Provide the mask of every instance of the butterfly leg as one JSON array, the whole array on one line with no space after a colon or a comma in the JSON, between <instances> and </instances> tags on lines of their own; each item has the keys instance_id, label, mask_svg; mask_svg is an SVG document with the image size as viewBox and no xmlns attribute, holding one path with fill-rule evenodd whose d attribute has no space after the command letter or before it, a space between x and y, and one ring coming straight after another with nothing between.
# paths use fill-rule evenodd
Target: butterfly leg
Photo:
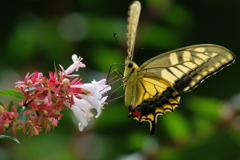
<instances>
[{"instance_id":1,"label":"butterfly leg","mask_svg":"<svg viewBox=\"0 0 240 160\"><path fill-rule=\"evenodd\" d=\"M123 79L123 74L121 73L122 72L117 69L115 69L113 70L108 74L107 78L107 82L105 82L109 85L116 83L118 81ZM115 74L116 75L112 78L111 79L112 75L114 75Z\"/></svg>"},{"instance_id":2,"label":"butterfly leg","mask_svg":"<svg viewBox=\"0 0 240 160\"><path fill-rule=\"evenodd\" d=\"M120 81L121 83L122 84L115 89L111 91L113 92L109 93L110 95L117 91L118 90L123 86L123 74L117 69L112 70L109 74L108 73L107 80L106 84L107 84L111 86ZM123 97L124 95L117 97L109 100L108 103L115 100Z\"/></svg>"}]
</instances>

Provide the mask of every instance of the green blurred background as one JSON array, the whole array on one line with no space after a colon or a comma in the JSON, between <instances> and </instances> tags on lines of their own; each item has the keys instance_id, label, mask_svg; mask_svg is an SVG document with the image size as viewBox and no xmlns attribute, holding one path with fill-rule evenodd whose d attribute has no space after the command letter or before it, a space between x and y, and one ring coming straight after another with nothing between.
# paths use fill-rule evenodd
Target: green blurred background
<instances>
[{"instance_id":1,"label":"green blurred background","mask_svg":"<svg viewBox=\"0 0 240 160\"><path fill-rule=\"evenodd\" d=\"M237 62L209 79L190 93L182 94L181 105L174 111L158 118L157 130L154 135L150 135L148 122L141 125L135 120L127 118L128 110L124 105L123 97L108 104L100 117L91 121L89 126L85 128L83 132L78 132L76 120L70 110L65 110L57 128L45 134L43 132L37 136L29 137L20 133L16 136L22 144L20 145L8 139L0 139L0 160L7 160L101 160L188 160L192 159L201 160L240 160L240 103L239 86L240 78L238 69L240 64ZM71 54L80 55L84 58L83 62L88 66L84 69L80 69L79 73L85 83L94 79L98 80L106 77L110 65L114 63L123 63L126 56L126 37L127 11L132 1L97 0L93 1L75 0L2 0L0 4L0 47L1 51L0 68L0 86L1 90L14 88L14 83L18 80L22 80L28 72L40 71L47 75L49 71L54 71L54 62L66 68L71 64ZM218 44L230 49L237 57L240 50L239 44L240 30L240 0L234 0L177 0L146 0L142 2L142 10L139 25L134 59L139 65L150 58L164 52L189 45L207 43ZM124 93L121 89L112 96L119 96ZM114 32L122 46L113 38ZM5 97L1 97L1 101L10 101ZM123 66L115 66L119 69L123 71ZM12 130L4 134L13 135Z\"/></svg>"}]
</instances>

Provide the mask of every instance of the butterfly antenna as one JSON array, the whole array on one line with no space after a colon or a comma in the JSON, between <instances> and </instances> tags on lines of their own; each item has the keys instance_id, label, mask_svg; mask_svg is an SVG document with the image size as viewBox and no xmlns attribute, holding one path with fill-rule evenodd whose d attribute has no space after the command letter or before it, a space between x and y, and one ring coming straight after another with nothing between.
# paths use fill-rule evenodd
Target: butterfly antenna
<instances>
[{"instance_id":1,"label":"butterfly antenna","mask_svg":"<svg viewBox=\"0 0 240 160\"><path fill-rule=\"evenodd\" d=\"M136 55L140 53L139 52L143 50L145 48L141 48L137 50L139 51L136 52Z\"/></svg>"},{"instance_id":2,"label":"butterfly antenna","mask_svg":"<svg viewBox=\"0 0 240 160\"><path fill-rule=\"evenodd\" d=\"M124 50L126 50L123 46L119 41L116 36L117 34L118 33L114 33L113 35L115 39L122 48Z\"/></svg>"}]
</instances>

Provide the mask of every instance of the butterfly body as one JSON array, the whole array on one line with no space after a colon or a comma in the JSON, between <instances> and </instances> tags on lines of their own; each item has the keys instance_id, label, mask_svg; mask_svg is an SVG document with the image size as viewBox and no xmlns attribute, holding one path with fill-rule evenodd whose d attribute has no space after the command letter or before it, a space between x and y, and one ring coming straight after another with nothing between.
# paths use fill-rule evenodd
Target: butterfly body
<instances>
[{"instance_id":1,"label":"butterfly body","mask_svg":"<svg viewBox=\"0 0 240 160\"><path fill-rule=\"evenodd\" d=\"M124 79L124 83L125 89L124 87L125 95L125 105L128 106L133 105L134 99L136 99L132 96L130 95L135 95L133 94L137 91L134 90L135 85L137 81L136 77L137 77L138 70L139 68L137 64L131 61L128 60L125 62L126 66L125 64ZM129 97L131 98L128 98Z\"/></svg>"},{"instance_id":2,"label":"butterfly body","mask_svg":"<svg viewBox=\"0 0 240 160\"><path fill-rule=\"evenodd\" d=\"M125 61L125 66L123 82L124 82L125 104L129 109L129 115L140 122L147 121L150 123L150 129L152 134L154 133L158 115L162 115L167 111L172 111L179 106L180 100L180 92L189 92L195 88L207 78L234 62L235 58L234 54L230 51L222 46L210 44L203 44L190 46L178 49L158 55L148 60L139 67L136 63L132 61L137 27L141 6L139 2L135 1L130 7L127 30L127 37L128 55Z\"/></svg>"}]
</instances>

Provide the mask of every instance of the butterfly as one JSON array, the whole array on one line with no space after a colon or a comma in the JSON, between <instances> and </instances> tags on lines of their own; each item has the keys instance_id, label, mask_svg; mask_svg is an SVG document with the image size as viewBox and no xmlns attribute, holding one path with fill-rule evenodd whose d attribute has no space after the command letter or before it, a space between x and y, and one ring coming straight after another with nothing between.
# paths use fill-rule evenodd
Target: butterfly
<instances>
[{"instance_id":1,"label":"butterfly","mask_svg":"<svg viewBox=\"0 0 240 160\"><path fill-rule=\"evenodd\" d=\"M140 122L147 121L150 123L150 130L152 134L154 133L158 115L162 115L167 111L172 112L180 103L180 93L185 92L189 92L195 88L207 78L211 76L227 66L233 63L235 59L235 55L229 50L219 45L205 44L194 45L178 49L158 55L148 60L139 67L133 60L136 34L141 8L140 2L134 1L130 6L128 14L127 36L127 52L128 54L125 60L125 67L123 81L124 86L125 104L129 109L129 117L132 117Z\"/></svg>"}]
</instances>

